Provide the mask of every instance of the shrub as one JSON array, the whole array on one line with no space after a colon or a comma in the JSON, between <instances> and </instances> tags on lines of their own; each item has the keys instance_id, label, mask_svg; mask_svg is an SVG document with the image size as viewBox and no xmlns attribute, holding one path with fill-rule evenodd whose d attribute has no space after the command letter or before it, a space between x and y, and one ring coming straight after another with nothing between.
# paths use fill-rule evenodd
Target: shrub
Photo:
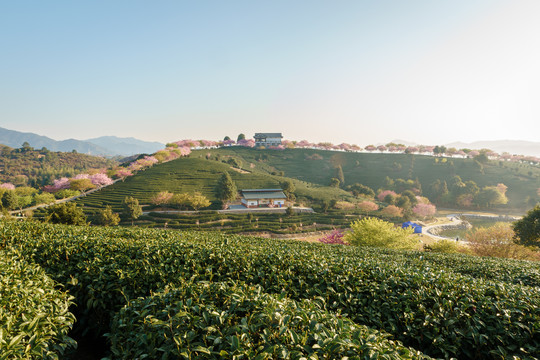
<instances>
[{"instance_id":1,"label":"shrub","mask_svg":"<svg viewBox=\"0 0 540 360\"><path fill-rule=\"evenodd\" d=\"M336 244L349 245L348 243L343 240L344 235L343 231L335 230L331 232L318 239L318 241L327 244Z\"/></svg>"},{"instance_id":2,"label":"shrub","mask_svg":"<svg viewBox=\"0 0 540 360\"><path fill-rule=\"evenodd\" d=\"M497 223L490 227L481 227L472 231L466 235L466 239L473 253L479 256L487 256L509 258L528 260L540 260L540 253L521 245L516 244L513 239L515 235L511 224L505 223Z\"/></svg>"},{"instance_id":3,"label":"shrub","mask_svg":"<svg viewBox=\"0 0 540 360\"><path fill-rule=\"evenodd\" d=\"M403 217L403 209L400 208L394 205L390 205L381 210L381 214L390 217Z\"/></svg>"},{"instance_id":4,"label":"shrub","mask_svg":"<svg viewBox=\"0 0 540 360\"><path fill-rule=\"evenodd\" d=\"M82 225L86 225L86 217L82 209L78 207L75 203L62 203L49 207L47 210L47 215L45 221L56 224Z\"/></svg>"},{"instance_id":5,"label":"shrub","mask_svg":"<svg viewBox=\"0 0 540 360\"><path fill-rule=\"evenodd\" d=\"M396 227L393 224L377 218L365 218L351 223L351 231L345 234L344 240L353 245L380 247L399 249L412 249L416 247L418 243L417 239L414 237L412 229Z\"/></svg>"},{"instance_id":6,"label":"shrub","mask_svg":"<svg viewBox=\"0 0 540 360\"><path fill-rule=\"evenodd\" d=\"M442 239L444 240L440 240L428 245L424 245L424 250L427 251L437 253L458 253L459 251L459 247L456 241L450 240L446 240Z\"/></svg>"}]
</instances>

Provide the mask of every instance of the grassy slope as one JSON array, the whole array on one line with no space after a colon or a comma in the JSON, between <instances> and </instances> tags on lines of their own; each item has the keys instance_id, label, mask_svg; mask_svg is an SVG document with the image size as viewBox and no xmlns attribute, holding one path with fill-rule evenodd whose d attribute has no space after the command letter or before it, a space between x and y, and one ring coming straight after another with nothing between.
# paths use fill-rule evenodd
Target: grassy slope
<instances>
[{"instance_id":1,"label":"grassy slope","mask_svg":"<svg viewBox=\"0 0 540 360\"><path fill-rule=\"evenodd\" d=\"M428 156L397 154L381 154L347 153L327 151L298 149L281 151L265 150L232 147L222 149L194 151L190 158L183 158L153 167L134 176L80 200L87 207L98 208L109 203L118 212L124 196L133 196L139 199L142 204L148 204L151 196L157 192L165 190L176 193L200 191L214 202L216 184L223 171L229 171L239 189L252 188L278 187L280 182L287 178L292 178L297 188L296 193L298 198L329 200L334 199L346 199L351 196L343 190L328 187L331 178L335 176L335 167L341 164L345 178L345 184L362 183L376 190L382 187L386 176L393 178L418 178L422 185L424 192L437 178L449 182L456 173L464 181L473 180L481 187L503 183L508 186L509 204L499 208L503 211L517 209L521 211L525 210L524 201L527 196L534 196L539 185L540 169L528 165L509 163L500 164L496 162L484 166L483 172L473 160L461 159L450 160L445 163L437 163L435 158ZM239 173L223 162L214 160L205 160L209 154L213 159L218 154L221 160L227 160L232 157L241 161L242 165L250 173ZM322 160L310 160L314 154L321 156ZM272 174L283 172L285 177ZM265 159L259 160L262 155Z\"/></svg>"},{"instance_id":2,"label":"grassy slope","mask_svg":"<svg viewBox=\"0 0 540 360\"><path fill-rule=\"evenodd\" d=\"M99 208L104 205L111 205L115 211L120 211L121 203L125 196L132 196L138 199L143 204L149 204L151 196L161 191L169 191L175 193L193 192L198 191L202 193L212 201L216 201L215 188L219 178L224 171L228 171L239 189L248 188L272 188L279 187L279 183L285 179L284 177L276 176L257 170L250 173L241 173L232 169L228 164L199 157L200 153L187 158L182 158L166 163L157 165L136 175L79 200L85 206L91 208ZM336 198L346 198L350 196L346 191L308 183L292 179L297 187L297 196L327 199Z\"/></svg>"},{"instance_id":3,"label":"grassy slope","mask_svg":"<svg viewBox=\"0 0 540 360\"><path fill-rule=\"evenodd\" d=\"M268 172L277 171L284 171L284 175L290 177L322 185L328 185L331 178L336 176L335 167L340 164L343 169L345 180L345 185L358 182L377 190L384 182L385 177L408 179L410 175L412 179L418 178L425 191L437 178L449 182L454 175L459 175L463 181L474 180L480 187L496 185L502 183L508 186L507 196L510 202L502 208L523 210L528 207L524 203L527 196L534 196L540 185L540 168L523 164L491 162L481 170L473 159L449 159L444 163L436 163L436 159L430 156L399 154L383 154L349 153L317 150L299 149L280 151L263 151L243 148L231 147L231 148L200 152L213 154L220 153L222 157L229 156L244 159L244 168L253 163L256 169ZM314 153L321 156L323 160L308 160ZM268 159L263 161L255 160L262 155L266 155Z\"/></svg>"}]
</instances>

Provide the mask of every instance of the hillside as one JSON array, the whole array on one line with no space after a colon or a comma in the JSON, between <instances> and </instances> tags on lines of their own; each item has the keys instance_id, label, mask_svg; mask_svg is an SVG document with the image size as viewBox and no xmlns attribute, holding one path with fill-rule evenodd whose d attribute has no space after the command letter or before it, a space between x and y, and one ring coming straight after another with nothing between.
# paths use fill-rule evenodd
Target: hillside
<instances>
[{"instance_id":1,"label":"hillside","mask_svg":"<svg viewBox=\"0 0 540 360\"><path fill-rule=\"evenodd\" d=\"M419 179L424 195L430 196L430 185L438 180L447 182L449 187L454 175L460 176L463 182L474 181L479 187L492 186L502 183L507 186L508 204L496 208L522 212L532 206L526 202L528 198L540 200L537 190L540 186L540 167L521 163L490 161L484 165L472 159L450 159L408 154L386 154L343 152L303 149L297 149L278 151L249 149L240 147L230 147L213 150L202 150L193 152L192 156L208 156L235 157L242 161L245 168L250 168L270 174L283 172L284 176L324 186L328 186L332 177L336 177L336 167L341 165L346 185L360 183L376 190L384 187L386 177L393 179Z\"/></svg>"},{"instance_id":2,"label":"hillside","mask_svg":"<svg viewBox=\"0 0 540 360\"><path fill-rule=\"evenodd\" d=\"M149 204L151 197L161 191L167 191L175 193L181 193L200 192L214 202L217 200L215 190L219 178L225 171L229 172L238 189L249 188L272 188L277 187L287 178L256 169L239 171L220 161L207 160L200 152L187 158L181 158L155 166L97 192L77 201L90 209L100 209L103 205L110 205L117 210L121 210L121 203L125 196L132 196L138 199L143 204ZM343 190L310 183L302 180L292 179L296 187L296 196L300 199L316 199L320 201L352 197L351 195Z\"/></svg>"},{"instance_id":3,"label":"hillside","mask_svg":"<svg viewBox=\"0 0 540 360\"><path fill-rule=\"evenodd\" d=\"M26 185L36 187L49 184L55 179L63 177L70 177L83 172L89 169L96 169L107 168L112 166L117 162L100 157L77 153L69 152L56 152L45 150L36 150L32 148L24 148L14 149L0 145L0 182L9 182L19 186Z\"/></svg>"},{"instance_id":4,"label":"hillside","mask_svg":"<svg viewBox=\"0 0 540 360\"><path fill-rule=\"evenodd\" d=\"M439 206L448 205L433 193L432 184L437 181L447 182L449 189L457 174L463 182L474 182L479 189L504 184L507 188L508 204L491 207L492 211L523 213L533 201L540 200L537 190L540 186L540 168L526 164L494 161L482 164L472 159L451 159L409 154L374 154L301 149L279 151L250 149L241 147L231 147L208 150L196 150L187 158L182 158L156 166L81 200L84 205L96 209L103 205L110 204L117 210L123 198L128 195L136 197L144 204L149 204L151 196L161 191L178 193L200 191L212 201L216 201L215 188L219 177L225 170L230 172L239 189L250 188L276 187L287 178L295 182L297 199L308 205L319 205L323 202L333 200L351 200L352 193L329 186L332 178L336 176L336 167L341 166L346 186L357 183L368 186L374 190L386 188L387 179L418 179L421 194L428 197ZM243 170L239 173L226 162L235 161Z\"/></svg>"}]
</instances>

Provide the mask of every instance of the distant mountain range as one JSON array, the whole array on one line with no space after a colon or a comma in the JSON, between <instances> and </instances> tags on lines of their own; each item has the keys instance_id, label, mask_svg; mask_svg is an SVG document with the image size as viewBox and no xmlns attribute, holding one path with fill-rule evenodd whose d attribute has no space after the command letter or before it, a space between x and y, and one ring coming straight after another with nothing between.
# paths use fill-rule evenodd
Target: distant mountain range
<instances>
[{"instance_id":1,"label":"distant mountain range","mask_svg":"<svg viewBox=\"0 0 540 360\"><path fill-rule=\"evenodd\" d=\"M31 147L38 149L45 147L52 151L70 152L76 150L77 152L92 155L115 156L127 156L144 153L153 153L165 147L165 144L157 142L149 142L140 140L133 138L121 138L113 136L106 136L85 140L68 139L59 141L43 136L36 134L16 131L0 128L0 144L15 148L20 148L24 142L28 142Z\"/></svg>"}]
</instances>

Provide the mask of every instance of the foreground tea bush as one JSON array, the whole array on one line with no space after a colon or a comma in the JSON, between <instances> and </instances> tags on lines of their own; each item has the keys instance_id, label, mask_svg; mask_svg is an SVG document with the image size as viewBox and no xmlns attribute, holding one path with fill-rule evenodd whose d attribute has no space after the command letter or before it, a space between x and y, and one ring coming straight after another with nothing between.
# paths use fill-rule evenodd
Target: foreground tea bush
<instances>
[{"instance_id":1,"label":"foreground tea bush","mask_svg":"<svg viewBox=\"0 0 540 360\"><path fill-rule=\"evenodd\" d=\"M507 272L500 281L493 271L483 267L477 258L385 250L370 248L334 246L206 233L115 228L74 227L33 224L0 223L0 241L18 248L27 258L37 262L57 281L63 283L76 298L79 324L97 334L108 332L111 317L131 299L147 296L170 285L179 285L186 281L237 281L261 286L265 293L284 295L295 300L323 298L328 311L346 314L353 322L387 332L406 345L434 357L469 359L529 358L540 357L540 294L539 287L520 285L521 278L535 284L536 276L527 276L538 272L539 264L505 260L500 268ZM457 263L457 272L453 271L452 263ZM467 260L472 259L470 269Z\"/></svg>"},{"instance_id":2,"label":"foreground tea bush","mask_svg":"<svg viewBox=\"0 0 540 360\"><path fill-rule=\"evenodd\" d=\"M261 288L221 283L187 283L178 288L169 290L146 298L140 298L125 306L114 318L111 332L108 336L111 342L112 359L168 358L173 359L296 359L337 359L347 357L353 359L419 359L428 358L419 352L405 347L399 342L388 340L388 336L364 326L357 325L348 319L323 310L324 302L320 300L297 302L284 297L265 294Z\"/></svg>"},{"instance_id":3,"label":"foreground tea bush","mask_svg":"<svg viewBox=\"0 0 540 360\"><path fill-rule=\"evenodd\" d=\"M57 290L54 283L38 265L28 263L15 254L0 249L0 359L58 359L77 344L67 335L75 320L73 315L67 309L71 303L71 298L67 293Z\"/></svg>"}]
</instances>

